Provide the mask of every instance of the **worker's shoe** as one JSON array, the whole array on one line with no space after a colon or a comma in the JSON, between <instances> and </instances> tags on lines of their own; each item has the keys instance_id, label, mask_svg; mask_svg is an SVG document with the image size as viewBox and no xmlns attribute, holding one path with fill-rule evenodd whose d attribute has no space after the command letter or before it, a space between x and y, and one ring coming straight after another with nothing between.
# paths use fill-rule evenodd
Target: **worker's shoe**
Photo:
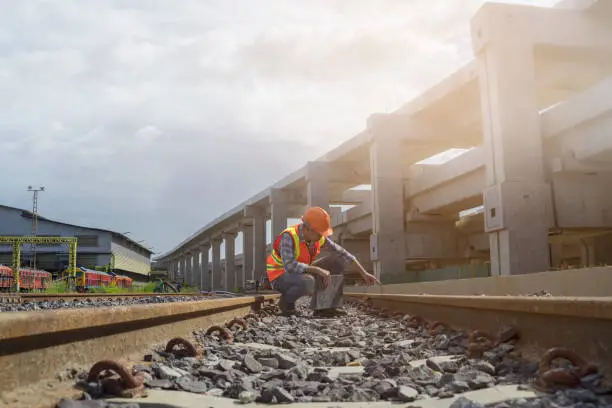
<instances>
[{"instance_id":1,"label":"worker's shoe","mask_svg":"<svg viewBox=\"0 0 612 408\"><path fill-rule=\"evenodd\" d=\"M281 312L280 316L285 317L290 317L294 316L298 317L302 317L302 314L296 310L290 310L282 312Z\"/></svg>"},{"instance_id":2,"label":"worker's shoe","mask_svg":"<svg viewBox=\"0 0 612 408\"><path fill-rule=\"evenodd\" d=\"M315 317L325 318L338 317L345 316L347 315L346 311L345 311L341 309L323 309L319 310L315 310L312 315Z\"/></svg>"},{"instance_id":3,"label":"worker's shoe","mask_svg":"<svg viewBox=\"0 0 612 408\"><path fill-rule=\"evenodd\" d=\"M283 316L287 317L294 316L301 316L301 315L295 308L295 304L291 304L281 303L279 301L279 304L281 311L280 315Z\"/></svg>"}]
</instances>

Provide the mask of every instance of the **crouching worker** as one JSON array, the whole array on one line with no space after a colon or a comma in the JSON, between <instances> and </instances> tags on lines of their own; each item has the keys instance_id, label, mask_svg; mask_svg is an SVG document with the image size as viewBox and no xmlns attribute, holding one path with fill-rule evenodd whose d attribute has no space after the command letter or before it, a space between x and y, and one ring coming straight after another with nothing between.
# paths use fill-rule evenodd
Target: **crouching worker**
<instances>
[{"instance_id":1,"label":"crouching worker","mask_svg":"<svg viewBox=\"0 0 612 408\"><path fill-rule=\"evenodd\" d=\"M329 214L323 209L319 207L312 207L305 212L301 223L287 228L275 239L271 255L267 258L267 274L272 289L281 293L279 304L283 315L288 316L296 314L295 303L301 297L314 294L315 280L319 280L322 287L327 288L331 280L331 275L342 274L347 266L354 264L360 272L360 276L369 286L380 282L363 268L354 256L329 238L332 233ZM346 314L340 309L314 310L314 315L318 317L330 317ZM313 263L323 248L332 253L315 266Z\"/></svg>"}]
</instances>

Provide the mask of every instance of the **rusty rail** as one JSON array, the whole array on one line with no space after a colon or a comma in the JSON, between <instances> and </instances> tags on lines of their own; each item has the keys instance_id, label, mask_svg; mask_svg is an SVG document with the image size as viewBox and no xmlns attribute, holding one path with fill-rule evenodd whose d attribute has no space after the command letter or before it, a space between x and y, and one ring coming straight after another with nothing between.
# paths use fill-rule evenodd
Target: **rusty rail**
<instances>
[{"instance_id":1,"label":"rusty rail","mask_svg":"<svg viewBox=\"0 0 612 408\"><path fill-rule=\"evenodd\" d=\"M612 350L609 346L612 342L612 297L539 297L487 296L455 296L352 293L344 295L347 300L357 302L365 310L374 308L379 314L383 309L388 316L389 311L406 313L416 325L426 325L426 321L441 322L446 326L473 330L473 353L478 354L505 338L521 336L516 344L525 356L537 360L550 349L562 347L576 352L586 361L579 364L597 363L601 373L612 379ZM433 329L440 327L440 322Z\"/></svg>"},{"instance_id":2,"label":"rusty rail","mask_svg":"<svg viewBox=\"0 0 612 408\"><path fill-rule=\"evenodd\" d=\"M169 303L83 309L64 309L52 311L25 312L0 314L0 390L1 394L37 381L55 377L60 368L70 366L90 366L98 361L112 360L118 357L148 350L152 344L166 344L170 338L189 337L195 329L219 325L260 310L263 304L275 300L279 295L266 295Z\"/></svg>"},{"instance_id":3,"label":"rusty rail","mask_svg":"<svg viewBox=\"0 0 612 408\"><path fill-rule=\"evenodd\" d=\"M108 299L137 298L158 296L169 297L202 297L204 298L212 296L210 293L202 293L198 292L188 293L149 293L138 292L134 293L34 293L8 294L6 293L0 294L0 303L17 303L30 302L53 301L61 300L70 301L89 299L97 299L95 300Z\"/></svg>"}]
</instances>

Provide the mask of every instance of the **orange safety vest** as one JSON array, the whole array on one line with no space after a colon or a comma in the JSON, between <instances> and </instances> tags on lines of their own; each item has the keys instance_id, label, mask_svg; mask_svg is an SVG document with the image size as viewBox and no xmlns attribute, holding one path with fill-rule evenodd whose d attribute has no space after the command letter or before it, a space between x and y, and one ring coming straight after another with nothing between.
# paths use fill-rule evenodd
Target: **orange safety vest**
<instances>
[{"instance_id":1,"label":"orange safety vest","mask_svg":"<svg viewBox=\"0 0 612 408\"><path fill-rule=\"evenodd\" d=\"M324 237L314 244L313 249L313 253L311 253L307 244L299 239L298 230L299 224L287 228L279 234L274 243L272 252L267 259L267 273L269 281L271 282L280 276L285 273L282 259L279 252L281 237L286 231L293 237L295 258L299 262L307 264L311 264L319 253L325 241Z\"/></svg>"}]
</instances>

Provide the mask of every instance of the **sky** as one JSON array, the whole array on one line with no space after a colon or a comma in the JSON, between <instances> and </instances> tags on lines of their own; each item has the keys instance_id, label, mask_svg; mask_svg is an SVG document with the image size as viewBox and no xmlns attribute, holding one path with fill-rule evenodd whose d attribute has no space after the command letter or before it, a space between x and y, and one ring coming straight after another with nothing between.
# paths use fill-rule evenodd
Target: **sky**
<instances>
[{"instance_id":1,"label":"sky","mask_svg":"<svg viewBox=\"0 0 612 408\"><path fill-rule=\"evenodd\" d=\"M280 0L116 0L94 1L72 0L0 0L0 154L3 170L0 174L0 204L30 209L32 197L26 186L46 186L38 201L42 216L76 224L127 232L159 253L169 250L216 217L363 130L370 113L391 112L471 59L469 21L483 0ZM555 1L514 1L546 7Z\"/></svg>"}]
</instances>

